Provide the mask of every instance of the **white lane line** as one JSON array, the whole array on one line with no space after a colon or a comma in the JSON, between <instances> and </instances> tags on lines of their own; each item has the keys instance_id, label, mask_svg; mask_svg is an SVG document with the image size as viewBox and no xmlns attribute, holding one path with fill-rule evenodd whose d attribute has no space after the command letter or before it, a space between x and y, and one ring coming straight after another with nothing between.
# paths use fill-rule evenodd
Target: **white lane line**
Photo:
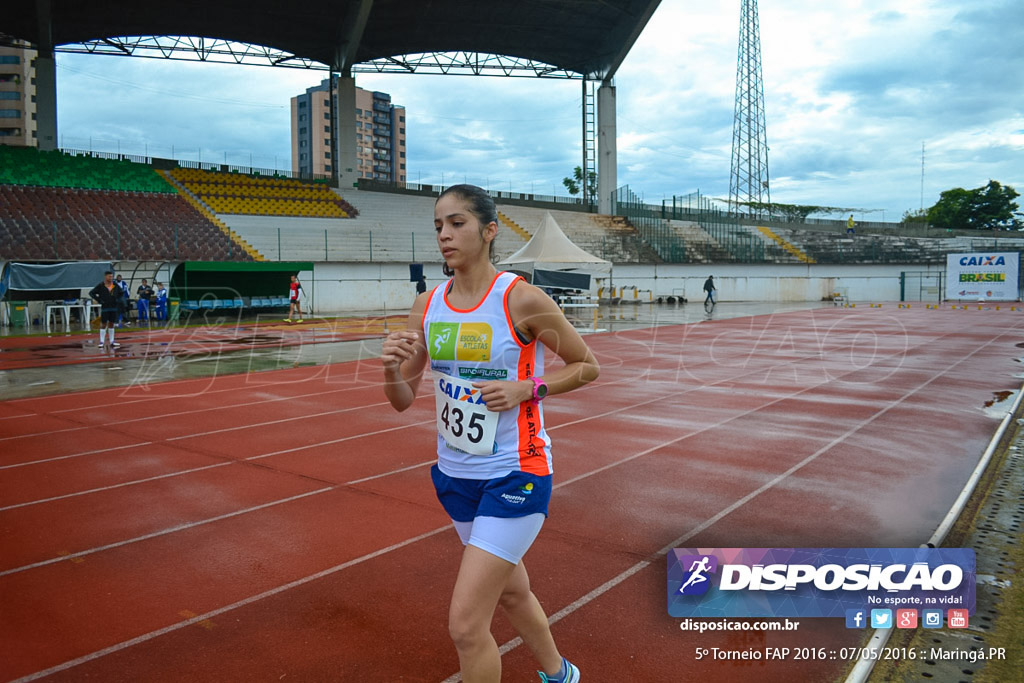
<instances>
[{"instance_id":1,"label":"white lane line","mask_svg":"<svg viewBox=\"0 0 1024 683\"><path fill-rule=\"evenodd\" d=\"M195 438L235 431L250 429L271 425L286 423L362 410L368 408L377 408L390 405L387 401L371 404L344 408L333 410L274 420L268 420L246 425L237 425L225 428L176 436L167 438L166 441L176 441L186 439Z\"/></svg>"},{"instance_id":2,"label":"white lane line","mask_svg":"<svg viewBox=\"0 0 1024 683\"><path fill-rule=\"evenodd\" d=\"M131 448L154 445L154 442L141 442L137 443L94 450L41 459L39 460L27 461L0 466L0 470L29 466L85 456L98 454Z\"/></svg>"},{"instance_id":3,"label":"white lane line","mask_svg":"<svg viewBox=\"0 0 1024 683\"><path fill-rule=\"evenodd\" d=\"M297 586L301 585L349 566L355 562L343 565L310 576L246 599L198 617L193 618L174 626L159 630L99 651L64 664L32 675L19 680L29 681L53 674L106 655L146 641L192 624L204 619L208 619L225 612L251 603L263 598L271 596ZM712 425L698 432L681 436L652 447L623 459L561 483L556 488L588 478L614 467L678 442L705 431L752 413L756 412L761 408L753 408L739 415L724 420L718 425ZM600 587L557 613L560 619L584 605L579 601L592 595L588 601L598 597L601 593L597 592L602 588ZM414 539L410 539L390 548L394 549L438 533L451 527L447 525ZM605 592L627 578L626 573L602 585ZM430 461L403 468L395 471L406 471L434 462ZM649 560L645 563L638 563L632 573L639 571L650 564ZM506 652L517 646L514 640L505 644ZM357 483L387 475L377 475L372 477L356 480L350 483ZM769 405L789 398L792 396L784 396L764 405ZM385 549L364 557L367 559L390 550ZM416 424L433 424L433 419ZM565 611L573 605L578 605L570 611ZM393 431L399 428L391 428L383 431ZM274 454L267 454L256 458L267 457ZM802 391L812 390L813 386ZM346 437L344 440L358 437ZM68 558L62 557L57 561ZM690 533L697 533L697 529ZM291 451L300 449L287 449ZM460 680L459 677L452 680ZM728 514L723 512L719 515Z\"/></svg>"},{"instance_id":4,"label":"white lane line","mask_svg":"<svg viewBox=\"0 0 1024 683\"><path fill-rule=\"evenodd\" d=\"M356 434L326 441L316 443L316 444L283 449L259 455L247 457L242 461L254 461L278 455L296 452L341 443L347 441L418 427L425 425L431 425L435 423L435 419L428 420L381 429L369 432L363 432Z\"/></svg>"},{"instance_id":5,"label":"white lane line","mask_svg":"<svg viewBox=\"0 0 1024 683\"><path fill-rule=\"evenodd\" d=\"M105 422L100 426L105 427L149 421L155 418L164 419L196 414L207 414L215 411L262 405L277 402L319 397L338 392L356 390L350 386L342 389L337 389L294 396L282 396L241 403L234 402L212 407L203 407L190 410L119 420ZM78 426L20 435L0 437L0 441L57 434L85 430L94 429L96 425L78 425ZM50 413L37 413L37 415L53 415L60 411L55 411ZM107 404L98 406L92 406L87 409L103 408ZM116 408L120 409L127 403L118 403Z\"/></svg>"},{"instance_id":6,"label":"white lane line","mask_svg":"<svg viewBox=\"0 0 1024 683\"><path fill-rule=\"evenodd\" d=\"M187 530L287 503L333 490L337 487L327 487L290 497L277 500L214 517L181 524L144 535L56 557L11 569L0 571L0 577L42 567L59 562L71 560L99 552L113 549L177 532Z\"/></svg>"},{"instance_id":7,"label":"white lane line","mask_svg":"<svg viewBox=\"0 0 1024 683\"><path fill-rule=\"evenodd\" d=\"M300 446L276 451L243 459L245 460L256 460L282 454L297 452L327 445L331 445L354 439L433 423L432 419L421 422L413 423L391 428L349 436L310 445ZM599 419L655 403L665 401L665 396L658 395L648 400L630 404L621 407L568 422L548 428L549 432L565 427ZM678 398L687 394L711 387L721 383L729 383L737 381L747 375L763 373L765 368L759 368L743 375L722 379L717 382L693 387L682 392L676 392L672 398ZM758 409L758 407L744 413L734 416L723 422L715 423L699 431L684 435L684 438L698 434L726 423L730 419L734 419L745 416ZM828 380L819 384L774 400L761 406L765 407L807 391L827 384ZM779 364L771 366L773 371L775 367L790 365L805 360L801 358L783 362ZM634 382L642 378L633 378L629 380L617 380L604 384L604 386L627 381ZM641 457L645 452L618 462L625 462L634 457ZM594 388L595 383L591 383L580 389ZM428 395L420 394L416 399L428 397ZM555 486L560 486L575 480L570 480ZM612 463L605 468L615 466L616 463ZM77 494L69 494L62 497L70 497ZM190 438L185 435L176 439ZM645 375L655 371L650 369ZM128 485L134 482L128 482L121 485ZM388 472L380 476L388 476ZM387 405L383 401L380 405ZM21 505L27 505L32 503L24 503ZM96 490L83 492L90 493ZM71 456L61 456L66 458Z\"/></svg>"},{"instance_id":8,"label":"white lane line","mask_svg":"<svg viewBox=\"0 0 1024 683\"><path fill-rule=\"evenodd\" d=\"M433 419L346 437L318 443L314 446L304 446L286 449L249 457L239 460L230 460L209 465L182 470L144 478L60 495L42 499L37 499L7 506L0 507L0 512L40 504L113 490L194 473L240 463L257 460L278 455L342 442L367 436L372 436L434 423ZM348 483L354 483L387 476L404 471L412 468L403 468ZM295 474L284 470L285 474ZM422 465L413 465L413 469Z\"/></svg>"},{"instance_id":9,"label":"white lane line","mask_svg":"<svg viewBox=\"0 0 1024 683\"><path fill-rule=\"evenodd\" d=\"M375 475L349 481L339 485L334 485L314 491L229 513L220 516L174 526L160 531L106 545L93 548L67 555L63 555L46 560L0 572L0 577L7 575L90 554L103 550L115 548L167 534L186 530L213 522L256 511L282 503L296 500L309 496L327 492L343 487L351 486L432 465L437 461L432 459L420 463ZM65 497L82 494L71 494ZM94 492L104 489L95 489Z\"/></svg>"},{"instance_id":10,"label":"white lane line","mask_svg":"<svg viewBox=\"0 0 1024 683\"><path fill-rule=\"evenodd\" d=\"M656 552L651 558L642 560L589 592L550 616L548 622L552 625L588 604L632 576L643 570L675 548L713 525L766 491L774 487L858 431L899 405L966 360L996 341L998 337L964 356L937 375L933 376L917 387L840 435L785 471L731 504ZM586 478L682 440L706 430L705 429L633 455L589 473L561 483L553 488ZM499 652L502 656L524 643L518 636L499 646ZM827 380L817 385L806 388L791 395L765 404L762 408L825 385L835 380ZM441 683L460 683L461 673L454 673ZM761 409L757 408L724 421L715 427Z\"/></svg>"},{"instance_id":11,"label":"white lane line","mask_svg":"<svg viewBox=\"0 0 1024 683\"><path fill-rule=\"evenodd\" d=\"M141 643L237 608L296 587L444 531L451 527L447 525L434 530L321 572L179 623L124 642L17 680L19 681L35 680ZM866 420L851 429L796 465L734 503L658 552L659 556L715 523L764 491L774 486L858 429L877 418L942 375L937 375ZM653 560L644 560L552 615L552 624L595 599L637 572L650 565ZM707 430L711 427L688 434L606 466L562 483L559 487L591 476ZM827 384L835 379L832 379L782 397L723 421L720 425ZM517 638L503 645L503 653L515 648L522 642ZM965 356L945 370L943 374L981 350L983 346ZM456 674L445 681L460 681L462 675ZM429 420L419 424L427 424L433 421ZM421 465L403 468L407 470Z\"/></svg>"},{"instance_id":12,"label":"white lane line","mask_svg":"<svg viewBox=\"0 0 1024 683\"><path fill-rule=\"evenodd\" d=\"M451 525L446 525L324 570L225 606L111 646L18 679L12 683L21 683L36 680L65 671L80 665L129 648L207 620L212 619L227 612L238 609L323 578L415 543L445 531L451 530Z\"/></svg>"},{"instance_id":13,"label":"white lane line","mask_svg":"<svg viewBox=\"0 0 1024 683\"><path fill-rule=\"evenodd\" d=\"M82 496L108 491L149 482L167 479L207 470L223 467L235 463L235 461L224 461L216 464L182 470L146 478L65 494L42 499L38 499L1 507L0 512Z\"/></svg>"},{"instance_id":14,"label":"white lane line","mask_svg":"<svg viewBox=\"0 0 1024 683\"><path fill-rule=\"evenodd\" d=\"M200 437L216 434L296 421L312 418L334 415L344 413L390 406L388 400L375 403L292 417L266 421L245 425L238 425L219 429L176 436L167 438L166 441L174 441ZM326 445L361 437L374 435L415 425L432 423L433 419L426 422L393 428L368 432L350 436L340 439L323 442L315 445ZM431 398L431 394L421 393L413 400L427 399ZM290 452L286 450L267 455Z\"/></svg>"},{"instance_id":15,"label":"white lane line","mask_svg":"<svg viewBox=\"0 0 1024 683\"><path fill-rule=\"evenodd\" d=\"M365 477L347 482L346 481L345 486L351 486L386 477L421 468L427 466L431 466L437 462L436 458L402 468L383 473Z\"/></svg>"},{"instance_id":16,"label":"white lane line","mask_svg":"<svg viewBox=\"0 0 1024 683\"><path fill-rule=\"evenodd\" d=\"M92 430L98 427L103 428L148 421L155 419L171 418L194 414L209 414L211 411L258 405L272 401L261 401L249 403L227 405L214 408L208 408L142 417L123 420L110 421L97 425L84 425L28 434L0 437L0 441L34 438L79 431ZM166 440L181 439L239 429L246 429L260 426L264 424L273 424L365 409L381 407L389 403L380 402L318 413L312 413L266 422L237 426L225 429L172 437ZM272 400L292 400L290 398Z\"/></svg>"},{"instance_id":17,"label":"white lane line","mask_svg":"<svg viewBox=\"0 0 1024 683\"><path fill-rule=\"evenodd\" d=\"M295 385L318 378L323 371L308 379L280 383L272 382L246 383L242 385L216 389L203 389L199 394L206 395L243 391L269 389L281 384ZM161 395L157 394L139 398L118 400L117 405L121 406L151 402L159 402L194 397L179 395ZM65 413L96 409L109 405L109 400L105 402L51 411L34 411L27 416L51 414L55 415ZM210 377L160 382L160 386L183 383L193 383L208 386L213 380L229 378L235 376L215 375ZM88 394L106 393L113 392L121 395L127 389L138 388L134 385L131 386L92 390ZM50 396L41 397L35 396L9 400L10 403L22 403L32 401L44 401L54 397ZM18 414L17 416L0 416L0 420L26 417ZM341 389L332 389L325 393L353 388L345 387ZM145 385L145 391L152 391L152 385ZM300 397L314 396L318 393L300 395ZM345 375L341 375L334 381L342 381ZM327 366L317 366L322 368Z\"/></svg>"}]
</instances>

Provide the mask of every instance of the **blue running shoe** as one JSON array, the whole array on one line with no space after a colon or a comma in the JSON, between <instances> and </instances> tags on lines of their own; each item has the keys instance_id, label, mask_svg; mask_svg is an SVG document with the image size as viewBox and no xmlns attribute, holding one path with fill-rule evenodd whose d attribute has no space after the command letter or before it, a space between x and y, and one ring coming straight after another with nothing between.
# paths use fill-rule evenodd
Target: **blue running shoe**
<instances>
[{"instance_id":1,"label":"blue running shoe","mask_svg":"<svg viewBox=\"0 0 1024 683\"><path fill-rule=\"evenodd\" d=\"M581 678L579 669L565 658L563 658L563 664L562 669L565 675L560 678L554 678L547 676L543 671L538 671L542 683L579 683Z\"/></svg>"}]
</instances>

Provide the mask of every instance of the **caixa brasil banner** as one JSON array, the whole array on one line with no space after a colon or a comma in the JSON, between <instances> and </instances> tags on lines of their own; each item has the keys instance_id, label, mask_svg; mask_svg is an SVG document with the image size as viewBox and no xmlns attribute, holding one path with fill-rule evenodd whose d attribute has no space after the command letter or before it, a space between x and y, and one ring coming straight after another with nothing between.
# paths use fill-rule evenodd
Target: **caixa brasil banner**
<instances>
[{"instance_id":1,"label":"caixa brasil banner","mask_svg":"<svg viewBox=\"0 0 1024 683\"><path fill-rule=\"evenodd\" d=\"M896 609L933 610L967 610L966 614L974 615L976 592L976 561L974 550L955 548L675 548L668 553L667 595L669 616L677 617L846 617L849 612Z\"/></svg>"},{"instance_id":2,"label":"caixa brasil banner","mask_svg":"<svg viewBox=\"0 0 1024 683\"><path fill-rule=\"evenodd\" d=\"M989 301L1015 301L1018 297L1019 254L1015 252L991 253L947 254L946 285L945 300Z\"/></svg>"}]
</instances>

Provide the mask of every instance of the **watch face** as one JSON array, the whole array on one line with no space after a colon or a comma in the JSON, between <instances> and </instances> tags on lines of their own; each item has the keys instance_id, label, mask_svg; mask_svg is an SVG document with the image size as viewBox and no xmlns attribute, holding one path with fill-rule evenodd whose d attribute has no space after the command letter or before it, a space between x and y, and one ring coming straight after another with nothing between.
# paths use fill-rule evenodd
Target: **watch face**
<instances>
[{"instance_id":1,"label":"watch face","mask_svg":"<svg viewBox=\"0 0 1024 683\"><path fill-rule=\"evenodd\" d=\"M538 383L535 388L535 393L538 400L543 398L547 395L548 391L548 386L543 383Z\"/></svg>"}]
</instances>

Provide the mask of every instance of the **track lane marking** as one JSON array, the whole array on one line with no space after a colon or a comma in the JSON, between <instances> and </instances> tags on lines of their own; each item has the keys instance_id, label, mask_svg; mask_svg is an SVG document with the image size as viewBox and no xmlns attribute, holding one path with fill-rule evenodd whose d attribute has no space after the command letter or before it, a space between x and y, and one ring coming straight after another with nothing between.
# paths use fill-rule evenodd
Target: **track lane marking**
<instances>
[{"instance_id":1,"label":"track lane marking","mask_svg":"<svg viewBox=\"0 0 1024 683\"><path fill-rule=\"evenodd\" d=\"M390 551L436 534L450 527L447 525L445 526L414 538L408 539L400 543L362 557L345 564L326 570L323 572L296 581L249 598L239 602L199 616L184 622L139 637L83 657L55 668L40 672L19 680L35 680L36 678L70 668L86 661L90 661L99 657L131 646L184 627L230 610L256 601L265 597L279 593L283 591L329 574L356 563L364 561L383 554ZM658 554L663 554L679 543L684 542L689 537L710 525L718 521L723 517L733 511L761 493L765 490L774 486L780 481L784 479L798 469L807 464L803 461L781 475L777 475L776 480L765 484L758 489L748 494L744 498L737 501L727 508L724 509L715 516L707 520L701 525L673 542ZM602 593L605 592L638 571L649 565L652 560L646 561L647 564L639 563L619 576L622 578L616 577L595 589L584 596L579 600L564 608L556 613L557 617L556 621L563 618L588 602L592 601ZM874 415L863 423L865 424L875 419L900 403L924 386L938 378L938 375L928 380L925 384L911 392L903 395L895 402ZM826 385L834 380L827 381L777 399L765 405L747 412L754 412L774 403L778 401L787 400L804 392ZM612 465L598 469L591 473L569 480L558 485L559 487L579 480L586 477L607 469ZM819 449L819 452L810 456L806 460L808 463L831 445L823 449ZM510 643L506 643L507 648L506 652L517 646L511 640ZM691 434L678 439L674 439L666 443L665 446L693 435ZM625 462L641 456L638 454L622 461ZM965 357L949 368L951 369L967 358ZM841 441L846 435L833 440L837 442ZM759 373L766 370L762 368L755 371ZM736 419L741 416L735 416L729 419ZM658 446L647 451L657 450ZM973 356L976 352L972 352L969 356ZM853 431L861 427L857 426ZM996 340L991 340L990 344ZM707 386L713 386L716 383ZM579 602L585 599L585 602ZM853 433L849 430L847 431Z\"/></svg>"}]
</instances>

